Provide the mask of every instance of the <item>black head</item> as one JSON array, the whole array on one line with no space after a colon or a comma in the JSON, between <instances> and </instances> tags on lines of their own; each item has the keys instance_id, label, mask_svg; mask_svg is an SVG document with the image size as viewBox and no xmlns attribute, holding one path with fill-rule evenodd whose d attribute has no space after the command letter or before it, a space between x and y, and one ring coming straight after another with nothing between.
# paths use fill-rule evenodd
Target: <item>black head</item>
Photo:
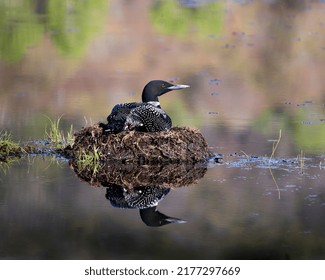
<instances>
[{"instance_id":1,"label":"black head","mask_svg":"<svg viewBox=\"0 0 325 280\"><path fill-rule=\"evenodd\" d=\"M147 226L154 227L158 227L172 223L186 223L186 221L176 218L170 217L158 211L157 212L156 206L152 206L154 207L144 208L146 209L140 209L140 216L142 220Z\"/></svg>"},{"instance_id":2,"label":"black head","mask_svg":"<svg viewBox=\"0 0 325 280\"><path fill-rule=\"evenodd\" d=\"M145 102L159 102L158 97L170 91L174 90L178 90L190 87L187 85L180 85L172 84L168 82L161 80L153 80L148 83L144 88L142 94L142 101Z\"/></svg>"}]
</instances>

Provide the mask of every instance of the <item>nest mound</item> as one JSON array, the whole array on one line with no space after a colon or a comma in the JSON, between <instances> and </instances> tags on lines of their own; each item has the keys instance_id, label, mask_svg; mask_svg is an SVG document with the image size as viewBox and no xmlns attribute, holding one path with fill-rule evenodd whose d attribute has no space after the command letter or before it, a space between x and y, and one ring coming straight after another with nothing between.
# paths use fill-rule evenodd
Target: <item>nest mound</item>
<instances>
[{"instance_id":1,"label":"nest mound","mask_svg":"<svg viewBox=\"0 0 325 280\"><path fill-rule=\"evenodd\" d=\"M150 164L165 163L190 163L205 162L209 155L208 146L206 141L199 130L186 127L175 127L168 131L158 132L148 132L126 131L116 134L104 134L102 130L98 125L84 128L75 134L75 139L73 144L65 148L65 155L76 160L81 153L92 153L96 150L101 160L108 161L120 161L124 163Z\"/></svg>"}]
</instances>

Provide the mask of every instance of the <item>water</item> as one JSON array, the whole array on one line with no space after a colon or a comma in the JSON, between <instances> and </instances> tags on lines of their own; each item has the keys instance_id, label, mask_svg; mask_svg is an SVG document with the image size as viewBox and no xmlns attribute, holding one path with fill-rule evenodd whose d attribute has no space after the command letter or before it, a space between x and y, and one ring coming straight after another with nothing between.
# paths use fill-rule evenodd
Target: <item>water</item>
<instances>
[{"instance_id":1,"label":"water","mask_svg":"<svg viewBox=\"0 0 325 280\"><path fill-rule=\"evenodd\" d=\"M157 227L148 227L142 220L138 209L122 209L113 207L106 197L106 188L92 186L79 179L66 160L45 156L27 157L9 166L2 166L0 173L0 259L323 259L325 255L325 210L325 134L324 77L325 55L325 4L320 1L287 1L222 1L181 1L181 6L175 1L156 2L146 1L113 1L102 1L96 6L78 6L75 2L57 1L57 5L35 1L12 4L3 2L0 9L6 16L0 27L0 128L11 132L14 139L24 141L43 138L48 116L55 118L62 116L62 129L67 131L72 123L77 131L83 126L104 120L114 104L139 100L143 86L150 80L159 78L190 85L190 89L165 95L160 101L173 120L173 125L199 127L213 152L224 154L223 163L209 165L203 177L190 186L171 189L156 207L161 213L186 221ZM281 139L271 160L272 148L281 130Z\"/></svg>"}]
</instances>

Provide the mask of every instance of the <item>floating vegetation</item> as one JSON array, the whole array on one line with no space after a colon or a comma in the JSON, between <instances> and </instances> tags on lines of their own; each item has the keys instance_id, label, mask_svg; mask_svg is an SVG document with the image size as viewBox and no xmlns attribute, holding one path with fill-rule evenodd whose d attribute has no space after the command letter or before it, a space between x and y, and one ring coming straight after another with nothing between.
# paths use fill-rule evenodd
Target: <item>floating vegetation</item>
<instances>
[{"instance_id":1,"label":"floating vegetation","mask_svg":"<svg viewBox=\"0 0 325 280\"><path fill-rule=\"evenodd\" d=\"M9 133L4 131L0 131L0 169L7 170L12 164L16 162L20 159L22 155L52 155L61 156L64 148L73 141L73 127L71 124L70 130L66 134L59 128L60 124L61 117L56 120L53 120L47 117L50 123L50 125L45 128L45 136L48 140L39 140L29 141L22 144L14 142L11 137Z\"/></svg>"},{"instance_id":2,"label":"floating vegetation","mask_svg":"<svg viewBox=\"0 0 325 280\"><path fill-rule=\"evenodd\" d=\"M11 137L10 133L9 133L5 131L0 131L0 170L4 172L5 173L10 167L12 165L18 161L22 154L24 154L27 152L22 148L20 147L18 143L14 142Z\"/></svg>"},{"instance_id":3,"label":"floating vegetation","mask_svg":"<svg viewBox=\"0 0 325 280\"><path fill-rule=\"evenodd\" d=\"M11 137L10 133L9 133L5 131L0 131L0 161L2 162L6 162L8 161L10 157L19 157L26 152L25 151L25 150L19 146L19 144L13 141Z\"/></svg>"}]
</instances>

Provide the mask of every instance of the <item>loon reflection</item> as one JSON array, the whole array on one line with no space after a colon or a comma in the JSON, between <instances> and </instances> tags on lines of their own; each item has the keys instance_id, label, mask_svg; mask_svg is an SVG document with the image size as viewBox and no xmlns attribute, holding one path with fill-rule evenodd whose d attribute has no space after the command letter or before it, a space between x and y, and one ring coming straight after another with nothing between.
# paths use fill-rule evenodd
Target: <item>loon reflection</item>
<instances>
[{"instance_id":1,"label":"loon reflection","mask_svg":"<svg viewBox=\"0 0 325 280\"><path fill-rule=\"evenodd\" d=\"M157 208L158 203L169 193L170 189L171 188L167 188L158 186L144 186L136 187L129 189L123 187L115 184L109 184L105 185L106 188L106 197L110 202L113 207L122 208L135 209L139 209L141 219L147 226L156 227L162 226L171 223L186 223L186 221L176 218L168 216L158 211Z\"/></svg>"},{"instance_id":2,"label":"loon reflection","mask_svg":"<svg viewBox=\"0 0 325 280\"><path fill-rule=\"evenodd\" d=\"M128 209L138 209L142 221L148 226L153 227L157 227L169 224L181 224L187 222L181 219L169 216L157 210L158 204L169 194L171 189L177 190L177 188L196 184L198 180L202 178L206 172L207 168L206 163L190 165L184 164L154 165L139 165L115 163L102 163L96 166L82 166L78 161L72 160L70 165L79 178L93 186L101 186L106 188L106 197L110 202L113 207Z\"/></svg>"}]
</instances>

